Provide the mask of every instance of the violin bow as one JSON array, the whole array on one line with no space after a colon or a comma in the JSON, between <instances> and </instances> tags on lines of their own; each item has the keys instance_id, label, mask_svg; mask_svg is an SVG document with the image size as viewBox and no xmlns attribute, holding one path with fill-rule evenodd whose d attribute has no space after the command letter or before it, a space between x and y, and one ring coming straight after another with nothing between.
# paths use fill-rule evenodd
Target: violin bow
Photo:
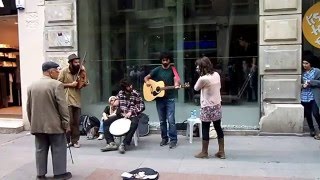
<instances>
[{"instance_id":1,"label":"violin bow","mask_svg":"<svg viewBox=\"0 0 320 180\"><path fill-rule=\"evenodd\" d=\"M78 77L83 64L84 64L87 53L86 51L84 55L84 56L81 62L80 63L80 67L77 73L77 76L75 77Z\"/></svg>"}]
</instances>

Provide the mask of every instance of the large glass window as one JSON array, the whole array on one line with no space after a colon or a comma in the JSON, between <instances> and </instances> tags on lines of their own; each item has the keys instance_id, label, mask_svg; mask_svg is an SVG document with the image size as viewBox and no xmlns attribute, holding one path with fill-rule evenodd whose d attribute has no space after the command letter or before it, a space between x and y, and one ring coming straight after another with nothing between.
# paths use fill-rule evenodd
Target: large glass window
<instances>
[{"instance_id":1,"label":"large glass window","mask_svg":"<svg viewBox=\"0 0 320 180\"><path fill-rule=\"evenodd\" d=\"M100 116L103 106L110 95L114 95L119 91L119 80L126 76L133 81L135 89L142 90L143 78L155 67L160 65L159 54L164 51L172 53L175 65L183 81L192 84L190 89L177 90L176 121L183 121L192 109L199 109L199 92L194 92L193 87L198 77L195 71L195 59L205 56L209 57L212 61L216 70L221 76L222 89L221 90L224 107L224 123L228 125L235 125L253 127L258 126L259 118L259 79L257 66L259 61L257 56L258 48L257 42L258 36L258 0L232 0L228 1L222 0L148 0L148 3L144 0L78 0L78 30L80 55L88 52L86 66L91 83L89 87L83 90L83 108L84 112ZM147 112L155 122L158 119L154 102L147 102Z\"/></svg>"},{"instance_id":2,"label":"large glass window","mask_svg":"<svg viewBox=\"0 0 320 180\"><path fill-rule=\"evenodd\" d=\"M303 54L307 54L311 53L315 55L319 60L319 62L317 64L318 68L320 68L320 50L312 45L304 38L303 39ZM306 1L302 1L302 9L303 13L302 17L304 17L305 14L309 8L310 8L317 3L320 3L320 0L304 0ZM320 33L319 36L320 38Z\"/></svg>"}]
</instances>

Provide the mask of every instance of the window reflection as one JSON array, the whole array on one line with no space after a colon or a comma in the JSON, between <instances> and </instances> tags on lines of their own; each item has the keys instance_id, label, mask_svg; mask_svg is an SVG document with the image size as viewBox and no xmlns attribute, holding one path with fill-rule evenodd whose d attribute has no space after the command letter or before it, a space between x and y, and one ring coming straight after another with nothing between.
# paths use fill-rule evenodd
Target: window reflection
<instances>
[{"instance_id":1,"label":"window reflection","mask_svg":"<svg viewBox=\"0 0 320 180\"><path fill-rule=\"evenodd\" d=\"M90 79L97 80L91 85L91 89L83 93L87 98L88 103L98 103L106 100L109 96L117 93L119 89L118 82L124 77L129 77L133 82L136 89L142 90L143 78L155 67L160 65L159 54L164 51L168 51L173 54L175 67L176 65L184 82L190 82L192 88L198 77L195 71L195 60L202 56L208 56L212 61L216 70L221 76L223 102L229 102L231 96L244 103L258 100L258 47L257 43L258 31L258 0L234 0L230 1L220 0L199 0L177 1L151 0L146 1L140 0L83 0L79 1L79 26L79 48L81 52L88 51L92 59L88 62ZM184 95L178 101L194 102L199 93L190 88L178 91Z\"/></svg>"}]
</instances>

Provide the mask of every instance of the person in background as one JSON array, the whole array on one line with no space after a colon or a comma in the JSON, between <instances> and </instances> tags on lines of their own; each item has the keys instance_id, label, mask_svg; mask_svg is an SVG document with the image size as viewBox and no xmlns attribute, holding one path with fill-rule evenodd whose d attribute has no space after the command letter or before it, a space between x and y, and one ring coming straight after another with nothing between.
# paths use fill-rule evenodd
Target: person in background
<instances>
[{"instance_id":1,"label":"person in background","mask_svg":"<svg viewBox=\"0 0 320 180\"><path fill-rule=\"evenodd\" d=\"M161 134L162 141L160 142L160 146L165 146L169 143L169 149L177 147L177 132L175 120L175 91L171 89L172 90L166 90L164 97L156 97L156 105L160 122ZM161 60L162 65L154 69L144 78L144 82L150 87L149 79L157 81L164 81L165 86L172 86L174 85L177 89L180 88L180 83L178 79L175 75L174 70L171 64L173 58L167 53L162 53L160 57L160 62ZM169 128L168 127L167 123L169 124ZM168 132L169 129L169 133Z\"/></svg>"},{"instance_id":2,"label":"person in background","mask_svg":"<svg viewBox=\"0 0 320 180\"><path fill-rule=\"evenodd\" d=\"M70 117L70 122L69 126L71 132L67 134L68 146L72 146L76 148L80 147L79 141L80 135L80 129L79 129L81 110L81 89L77 88L78 83L77 80L77 76L80 69L81 67L84 71L84 66L80 67L81 63L80 62L80 58L74 54L70 54L72 55L68 56L68 60L69 66L68 66L61 70L58 80L62 82L64 86ZM89 83L87 82L86 81L85 86Z\"/></svg>"},{"instance_id":3,"label":"person in background","mask_svg":"<svg viewBox=\"0 0 320 180\"><path fill-rule=\"evenodd\" d=\"M115 96L112 96L108 98L109 105L106 106L102 114L102 117L100 121L99 134L98 140L100 140L104 139L104 135L105 131L104 126L104 121L107 121L109 117L115 116L117 115L118 105L119 104L115 104L116 98Z\"/></svg>"},{"instance_id":4,"label":"person in background","mask_svg":"<svg viewBox=\"0 0 320 180\"><path fill-rule=\"evenodd\" d=\"M210 125L212 122L217 133L219 147L219 151L214 155L221 159L225 159L224 142L224 134L221 125L222 112L221 107L221 98L220 91L221 87L220 76L218 73L213 71L213 67L210 59L206 57L202 57L196 61L196 70L200 76L195 85L194 88L197 91L201 90L200 95L201 110L200 113L200 119L202 122L202 151L194 157L198 158L208 158L209 134L210 129Z\"/></svg>"},{"instance_id":5,"label":"person in background","mask_svg":"<svg viewBox=\"0 0 320 180\"><path fill-rule=\"evenodd\" d=\"M320 128L320 117L319 113L320 97L320 71L319 69L314 67L314 63L316 63L316 57L312 54L308 54L302 57L302 65L303 69L301 83L301 103L304 107L304 117L306 118L310 131L310 136L317 138L314 126L313 127L313 123L312 114L315 119L317 123L319 128Z\"/></svg>"},{"instance_id":6,"label":"person in background","mask_svg":"<svg viewBox=\"0 0 320 180\"><path fill-rule=\"evenodd\" d=\"M65 134L68 129L69 117L68 108L64 92L64 87L62 83L56 80L59 74L59 64L49 61L42 64L43 77L31 84L27 90L27 114L31 127L31 132L35 137L37 179L46 179L48 155L49 147L51 150L54 179L69 179L73 176L71 173L66 171L67 161L67 154L66 138Z\"/></svg>"}]
</instances>

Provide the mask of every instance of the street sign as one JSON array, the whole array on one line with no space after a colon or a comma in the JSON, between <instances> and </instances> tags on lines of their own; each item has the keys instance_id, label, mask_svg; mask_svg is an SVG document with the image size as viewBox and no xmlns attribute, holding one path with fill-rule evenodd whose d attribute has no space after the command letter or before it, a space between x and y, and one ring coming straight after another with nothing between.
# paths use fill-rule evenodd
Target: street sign
<instances>
[{"instance_id":1,"label":"street sign","mask_svg":"<svg viewBox=\"0 0 320 180\"><path fill-rule=\"evenodd\" d=\"M310 8L307 11L304 16L303 21L303 33L308 42L315 47L320 49L320 2L318 2Z\"/></svg>"}]
</instances>

